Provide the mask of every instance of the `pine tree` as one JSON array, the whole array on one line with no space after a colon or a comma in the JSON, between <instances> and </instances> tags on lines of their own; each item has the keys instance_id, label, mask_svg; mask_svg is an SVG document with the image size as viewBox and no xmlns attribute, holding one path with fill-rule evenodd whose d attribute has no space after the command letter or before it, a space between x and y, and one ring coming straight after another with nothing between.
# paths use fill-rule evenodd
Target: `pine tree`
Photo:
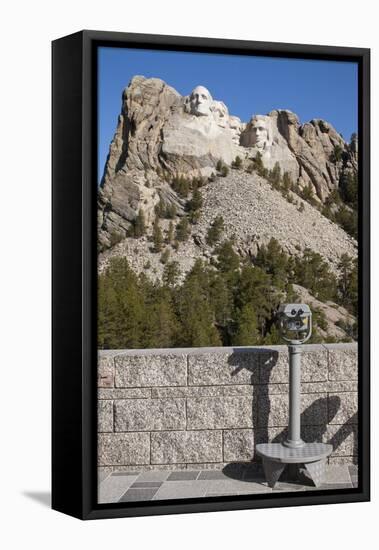
<instances>
[{"instance_id":1,"label":"pine tree","mask_svg":"<svg viewBox=\"0 0 379 550\"><path fill-rule=\"evenodd\" d=\"M343 148L339 145L335 145L333 151L330 156L330 160L335 163L339 162L342 160L343 152Z\"/></svg>"},{"instance_id":2,"label":"pine tree","mask_svg":"<svg viewBox=\"0 0 379 550\"><path fill-rule=\"evenodd\" d=\"M144 315L144 300L139 288L138 278L130 268L125 258L111 258L109 266L105 273L99 276L99 313L98 320L99 342L105 348L141 348L142 342Z\"/></svg>"},{"instance_id":3,"label":"pine tree","mask_svg":"<svg viewBox=\"0 0 379 550\"><path fill-rule=\"evenodd\" d=\"M171 184L175 192L177 192L182 198L186 198L188 196L190 189L190 180L186 178L183 176L175 176L172 181Z\"/></svg>"},{"instance_id":4,"label":"pine tree","mask_svg":"<svg viewBox=\"0 0 379 550\"><path fill-rule=\"evenodd\" d=\"M174 226L172 221L170 221L168 230L167 235L167 243L172 243L174 235Z\"/></svg>"},{"instance_id":5,"label":"pine tree","mask_svg":"<svg viewBox=\"0 0 379 550\"><path fill-rule=\"evenodd\" d=\"M209 270L208 275L207 288L208 286L208 300L214 312L215 318L215 323L223 343L223 345L231 345L230 337L233 331L234 324L233 313L233 289L226 278L221 274L213 270Z\"/></svg>"},{"instance_id":6,"label":"pine tree","mask_svg":"<svg viewBox=\"0 0 379 550\"><path fill-rule=\"evenodd\" d=\"M296 257L294 274L295 280L290 282L295 282L309 289L314 296L322 301L337 299L337 280L320 254L316 253L309 249L305 249L302 257Z\"/></svg>"},{"instance_id":7,"label":"pine tree","mask_svg":"<svg viewBox=\"0 0 379 550\"><path fill-rule=\"evenodd\" d=\"M241 169L243 163L241 158L238 156L237 155L234 161L231 163L232 168L239 170L237 169Z\"/></svg>"},{"instance_id":8,"label":"pine tree","mask_svg":"<svg viewBox=\"0 0 379 550\"><path fill-rule=\"evenodd\" d=\"M153 231L153 235L154 251L158 253L162 250L163 241L163 237L161 229L159 225L159 219L160 218L156 217L154 222Z\"/></svg>"},{"instance_id":9,"label":"pine tree","mask_svg":"<svg viewBox=\"0 0 379 550\"><path fill-rule=\"evenodd\" d=\"M273 322L263 341L265 345L274 345L283 344L283 341L280 335L279 331L275 322Z\"/></svg>"},{"instance_id":10,"label":"pine tree","mask_svg":"<svg viewBox=\"0 0 379 550\"><path fill-rule=\"evenodd\" d=\"M350 307L349 308L352 313L356 316L358 315L358 257L353 262L353 266L352 270L350 274L348 288L347 287L348 293L347 295L348 297Z\"/></svg>"},{"instance_id":11,"label":"pine tree","mask_svg":"<svg viewBox=\"0 0 379 550\"><path fill-rule=\"evenodd\" d=\"M222 216L218 215L217 215L210 226L207 233L206 240L207 244L211 246L215 245L220 239L224 230L224 221Z\"/></svg>"},{"instance_id":12,"label":"pine tree","mask_svg":"<svg viewBox=\"0 0 379 550\"><path fill-rule=\"evenodd\" d=\"M342 301L345 303L347 299L349 281L352 269L352 258L347 254L345 253L341 255L340 260L338 267L340 272L340 276L338 280L338 289L341 295Z\"/></svg>"},{"instance_id":13,"label":"pine tree","mask_svg":"<svg viewBox=\"0 0 379 550\"><path fill-rule=\"evenodd\" d=\"M205 346L217 346L221 345L221 340L215 324L215 316L209 300L209 279L207 269L205 269L201 261L196 261L192 269L188 274L177 296L177 313L180 324L179 346L192 346L196 347Z\"/></svg>"},{"instance_id":14,"label":"pine tree","mask_svg":"<svg viewBox=\"0 0 379 550\"><path fill-rule=\"evenodd\" d=\"M338 210L334 213L336 223L337 223L350 235L355 239L358 239L358 215L356 210L352 210L345 206L346 205L341 205Z\"/></svg>"},{"instance_id":15,"label":"pine tree","mask_svg":"<svg viewBox=\"0 0 379 550\"><path fill-rule=\"evenodd\" d=\"M288 257L283 251L277 239L271 238L267 246L263 245L260 247L255 260L255 264L271 275L273 284L279 288L284 288L287 281L288 265Z\"/></svg>"},{"instance_id":16,"label":"pine tree","mask_svg":"<svg viewBox=\"0 0 379 550\"><path fill-rule=\"evenodd\" d=\"M164 214L165 218L170 219L174 219L177 213L177 210L175 205L174 204L170 204L166 206Z\"/></svg>"},{"instance_id":17,"label":"pine tree","mask_svg":"<svg viewBox=\"0 0 379 550\"><path fill-rule=\"evenodd\" d=\"M255 171L259 174L258 175L265 177L264 176L266 172L263 162L262 157L262 155L259 150L256 154L255 158L253 160L254 167Z\"/></svg>"},{"instance_id":18,"label":"pine tree","mask_svg":"<svg viewBox=\"0 0 379 550\"><path fill-rule=\"evenodd\" d=\"M339 186L342 197L344 201L355 209L357 208L358 202L358 179L357 174L350 171L344 171L340 178Z\"/></svg>"},{"instance_id":19,"label":"pine tree","mask_svg":"<svg viewBox=\"0 0 379 550\"><path fill-rule=\"evenodd\" d=\"M223 164L221 171L221 176L223 177L227 177L228 173L229 175L229 170L228 166L224 165Z\"/></svg>"},{"instance_id":20,"label":"pine tree","mask_svg":"<svg viewBox=\"0 0 379 550\"><path fill-rule=\"evenodd\" d=\"M177 330L178 322L175 313L171 293L167 288L163 288L155 285L150 293L148 305L146 309L146 324L144 332L144 347L149 348L164 348L176 346Z\"/></svg>"},{"instance_id":21,"label":"pine tree","mask_svg":"<svg viewBox=\"0 0 379 550\"><path fill-rule=\"evenodd\" d=\"M176 261L172 261L165 264L162 278L165 285L171 287L175 286L180 275L179 263Z\"/></svg>"},{"instance_id":22,"label":"pine tree","mask_svg":"<svg viewBox=\"0 0 379 550\"><path fill-rule=\"evenodd\" d=\"M340 275L338 279L338 289L340 297L340 303L352 313L357 316L358 294L358 270L357 261L346 254L342 254L340 260L338 267L340 272Z\"/></svg>"},{"instance_id":23,"label":"pine tree","mask_svg":"<svg viewBox=\"0 0 379 550\"><path fill-rule=\"evenodd\" d=\"M236 271L239 267L240 263L240 259L238 255L233 248L233 244L231 240L226 240L216 249L217 257L217 267L220 272L224 273L228 273Z\"/></svg>"},{"instance_id":24,"label":"pine tree","mask_svg":"<svg viewBox=\"0 0 379 550\"><path fill-rule=\"evenodd\" d=\"M307 186L303 188L300 192L300 195L304 200L313 205L317 204L317 202L315 199L313 189L311 184L308 184Z\"/></svg>"},{"instance_id":25,"label":"pine tree","mask_svg":"<svg viewBox=\"0 0 379 550\"><path fill-rule=\"evenodd\" d=\"M200 210L203 204L203 199L200 191L196 188L193 192L191 200L187 202L187 210L190 212Z\"/></svg>"},{"instance_id":26,"label":"pine tree","mask_svg":"<svg viewBox=\"0 0 379 550\"><path fill-rule=\"evenodd\" d=\"M270 276L258 267L253 267L248 265L244 265L238 278L235 288L235 305L237 310L241 310L247 304L253 304L257 316L258 326L261 337L264 337L267 325L277 307L279 291L272 286Z\"/></svg>"},{"instance_id":27,"label":"pine tree","mask_svg":"<svg viewBox=\"0 0 379 550\"><path fill-rule=\"evenodd\" d=\"M281 171L280 166L278 162L276 162L273 169L270 171L269 176L269 180L272 185L275 189L279 189L280 188L281 180Z\"/></svg>"},{"instance_id":28,"label":"pine tree","mask_svg":"<svg viewBox=\"0 0 379 550\"><path fill-rule=\"evenodd\" d=\"M251 303L248 303L243 306L242 310L238 313L237 319L238 327L235 335L233 338L233 345L239 346L256 345L259 341L259 337L257 316L253 306Z\"/></svg>"},{"instance_id":29,"label":"pine tree","mask_svg":"<svg viewBox=\"0 0 379 550\"><path fill-rule=\"evenodd\" d=\"M168 261L170 254L170 250L166 248L162 253L161 256L160 261L162 264L166 264Z\"/></svg>"},{"instance_id":30,"label":"pine tree","mask_svg":"<svg viewBox=\"0 0 379 550\"><path fill-rule=\"evenodd\" d=\"M188 221L187 217L183 217L176 227L176 239L183 242L187 241L190 235L191 231Z\"/></svg>"},{"instance_id":31,"label":"pine tree","mask_svg":"<svg viewBox=\"0 0 379 550\"><path fill-rule=\"evenodd\" d=\"M289 173L284 171L282 183L283 187L286 191L289 191L291 188L292 190L293 183Z\"/></svg>"},{"instance_id":32,"label":"pine tree","mask_svg":"<svg viewBox=\"0 0 379 550\"><path fill-rule=\"evenodd\" d=\"M140 209L136 218L134 221L134 238L138 238L144 235L146 231L145 217L142 209Z\"/></svg>"},{"instance_id":33,"label":"pine tree","mask_svg":"<svg viewBox=\"0 0 379 550\"><path fill-rule=\"evenodd\" d=\"M155 205L154 210L155 213L157 217L162 218L164 217L165 209L166 208L164 202L160 199L159 203Z\"/></svg>"},{"instance_id":34,"label":"pine tree","mask_svg":"<svg viewBox=\"0 0 379 550\"><path fill-rule=\"evenodd\" d=\"M116 336L118 317L118 309L117 296L115 291L109 283L109 278L107 273L99 275L98 281L98 314L97 318L98 326L98 347L101 349L111 349L117 346L118 341Z\"/></svg>"},{"instance_id":35,"label":"pine tree","mask_svg":"<svg viewBox=\"0 0 379 550\"><path fill-rule=\"evenodd\" d=\"M110 236L110 247L112 247L119 243L123 238L123 237L119 232L113 231L112 232Z\"/></svg>"}]
</instances>

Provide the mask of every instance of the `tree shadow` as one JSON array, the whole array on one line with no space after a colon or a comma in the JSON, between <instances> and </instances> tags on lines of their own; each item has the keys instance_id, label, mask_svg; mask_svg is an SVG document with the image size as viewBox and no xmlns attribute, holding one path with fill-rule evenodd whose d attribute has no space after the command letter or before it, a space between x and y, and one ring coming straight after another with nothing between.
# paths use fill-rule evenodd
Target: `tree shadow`
<instances>
[{"instance_id":1,"label":"tree shadow","mask_svg":"<svg viewBox=\"0 0 379 550\"><path fill-rule=\"evenodd\" d=\"M358 436L357 431L358 417L358 413L354 413L347 421L345 424L341 425L337 432L333 436L328 442L333 445L333 450L336 450L352 433L354 437L353 450L353 456L356 456L358 453Z\"/></svg>"},{"instance_id":2,"label":"tree shadow","mask_svg":"<svg viewBox=\"0 0 379 550\"><path fill-rule=\"evenodd\" d=\"M268 348L255 348L253 354L250 348L239 348L229 358L228 363L236 368L231 374L232 377L237 375L241 370L246 369L251 372L250 382L253 388L252 405L253 433L255 434L262 429L262 440L269 441L268 420L270 409L270 403L268 383L269 383L271 372L278 360L279 354L277 350ZM223 468L223 473L229 477L236 479L246 478L247 473L255 475L260 473L260 464L253 455L251 462L234 462L230 463ZM266 412L264 426L258 427L262 423L258 419L260 404L265 412ZM252 356L252 361L248 359L249 351ZM246 356L241 356L241 352L246 353Z\"/></svg>"}]
</instances>

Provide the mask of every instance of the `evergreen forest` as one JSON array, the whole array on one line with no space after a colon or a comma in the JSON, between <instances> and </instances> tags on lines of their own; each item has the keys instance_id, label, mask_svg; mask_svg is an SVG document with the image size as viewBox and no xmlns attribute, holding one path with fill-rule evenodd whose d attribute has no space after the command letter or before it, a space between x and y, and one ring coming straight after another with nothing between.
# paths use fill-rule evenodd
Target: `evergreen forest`
<instances>
[{"instance_id":1,"label":"evergreen forest","mask_svg":"<svg viewBox=\"0 0 379 550\"><path fill-rule=\"evenodd\" d=\"M341 256L338 276L331 272L321 255L306 249L301 256L288 256L274 238L267 245L261 247L254 259L242 259L234 250L232 240L225 240L214 247L214 260L208 265L198 259L184 278L176 261L165 261L162 282L154 282L143 273L137 275L130 267L126 257L112 258L107 269L98 278L98 348L103 349L167 348L177 347L271 345L282 343L276 327L276 312L280 303L299 301L292 285L297 284L306 288L314 297L323 302L331 301L343 306L356 318L358 305L357 282L358 277L357 262L345 254ZM312 307L314 327L311 342L335 342L333 337L320 337L320 329L327 330L325 318L322 312ZM357 323L341 326L348 336L344 341L357 339ZM211 231L210 241L215 238Z\"/></svg>"}]
</instances>

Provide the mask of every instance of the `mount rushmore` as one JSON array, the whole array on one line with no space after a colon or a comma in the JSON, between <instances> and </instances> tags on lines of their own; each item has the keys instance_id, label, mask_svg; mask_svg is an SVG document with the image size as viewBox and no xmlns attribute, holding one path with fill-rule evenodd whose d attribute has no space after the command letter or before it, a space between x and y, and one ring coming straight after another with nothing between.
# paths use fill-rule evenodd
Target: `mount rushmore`
<instances>
[{"instance_id":1,"label":"mount rushmore","mask_svg":"<svg viewBox=\"0 0 379 550\"><path fill-rule=\"evenodd\" d=\"M295 114L287 110L274 110L266 115L255 115L246 123L229 114L227 106L221 101L213 99L209 90L202 86L197 86L190 95L184 97L160 79L135 76L122 94L122 107L114 137L112 141L99 191L98 212L99 241L103 249L110 247L112 232L125 237L140 208L144 210L147 223L153 223L154 207L162 200L176 205L180 214L183 205L170 186L160 175L165 172L172 175L199 176L209 177L214 173L218 160L230 165L237 156L244 160L252 159L260 152L264 166L271 170L278 162L282 172L287 172L300 189L309 186L316 202L324 203L333 191L337 190L342 172L357 171L358 145L355 137L349 145L336 130L327 122L316 118L302 125ZM341 158L336 159L332 156L336 150L344 152Z\"/></svg>"},{"instance_id":2,"label":"mount rushmore","mask_svg":"<svg viewBox=\"0 0 379 550\"><path fill-rule=\"evenodd\" d=\"M174 207L179 217L185 214L185 200L176 193L170 183L170 178L183 176L209 178L215 175L217 164L221 162L230 167L237 157L243 163L249 163L259 155L266 170L271 171L276 165L295 184L298 190L307 190L313 206L330 204L344 174L357 174L358 160L358 143L355 135L349 144L327 121L317 119L301 124L295 114L287 110L274 110L266 115L253 115L247 123L230 114L225 103L213 98L209 90L202 86L196 86L188 96L182 96L173 88L160 79L135 76L122 94L122 106L115 134L111 144L98 195L98 235L100 250L104 253L117 241L127 237L141 209L148 227L152 227L158 205L163 203ZM288 252L293 253L308 247L321 253L331 264L336 263L342 251L356 257L356 242L336 225L332 224L307 204L307 216L298 217L282 197L274 195L272 207L266 214L264 200L255 205L262 216L243 211L251 198L253 204L258 198L259 175L245 172L242 185L233 186L235 175L231 174L230 191L225 198L227 203L234 199L237 210L227 217L234 218L248 214L245 227L240 231L237 223L232 229L243 250L250 230L252 240L264 242L272 236L283 236L280 240ZM218 213L217 208L225 210L221 195L217 194L217 185L204 190L206 218L209 224ZM304 235L304 240L292 244L290 217ZM318 235L327 236L328 245L319 241ZM226 180L220 188L229 186ZM198 234L197 244L203 240ZM201 219L197 233L201 232ZM270 225L277 228L270 232ZM316 241L312 245L313 233Z\"/></svg>"},{"instance_id":3,"label":"mount rushmore","mask_svg":"<svg viewBox=\"0 0 379 550\"><path fill-rule=\"evenodd\" d=\"M288 257L301 259L308 250L322 257L335 277L339 277L341 259L345 256L353 261L357 254L356 234L346 229L337 216L340 210L347 217L355 215L353 203L341 201L341 180L351 177L357 181L358 159L358 142L354 134L349 143L326 121L317 119L301 124L297 116L289 110L277 109L265 114L253 114L247 123L230 114L223 101L214 99L208 89L199 84L185 97L160 79L135 76L123 92L121 111L106 163L98 194L98 273L104 273L112 258L126 258L134 273L143 273L152 281L162 282L169 257L177 265L180 284L198 260L210 266L217 266L217 251L209 236L209 230L222 220L222 241L232 243L233 249L241 259L250 258L253 266L260 249L274 239ZM306 289L296 284L298 296L307 293L307 301L326 316L328 328L325 333L343 339L346 333L337 325L341 321L349 325L355 320L345 308L331 302L316 300Z\"/></svg>"}]
</instances>

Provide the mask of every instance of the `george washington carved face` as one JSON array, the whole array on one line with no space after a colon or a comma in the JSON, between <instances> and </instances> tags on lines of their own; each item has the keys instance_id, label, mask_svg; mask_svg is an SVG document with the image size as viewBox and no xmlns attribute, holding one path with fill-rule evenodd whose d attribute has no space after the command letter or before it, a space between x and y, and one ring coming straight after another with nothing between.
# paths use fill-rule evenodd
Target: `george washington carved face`
<instances>
[{"instance_id":1,"label":"george washington carved face","mask_svg":"<svg viewBox=\"0 0 379 550\"><path fill-rule=\"evenodd\" d=\"M210 115L211 111L211 105L213 100L211 95L209 91L205 87L201 86L197 86L191 93L189 100L190 106L190 113L197 116L206 116Z\"/></svg>"}]
</instances>

